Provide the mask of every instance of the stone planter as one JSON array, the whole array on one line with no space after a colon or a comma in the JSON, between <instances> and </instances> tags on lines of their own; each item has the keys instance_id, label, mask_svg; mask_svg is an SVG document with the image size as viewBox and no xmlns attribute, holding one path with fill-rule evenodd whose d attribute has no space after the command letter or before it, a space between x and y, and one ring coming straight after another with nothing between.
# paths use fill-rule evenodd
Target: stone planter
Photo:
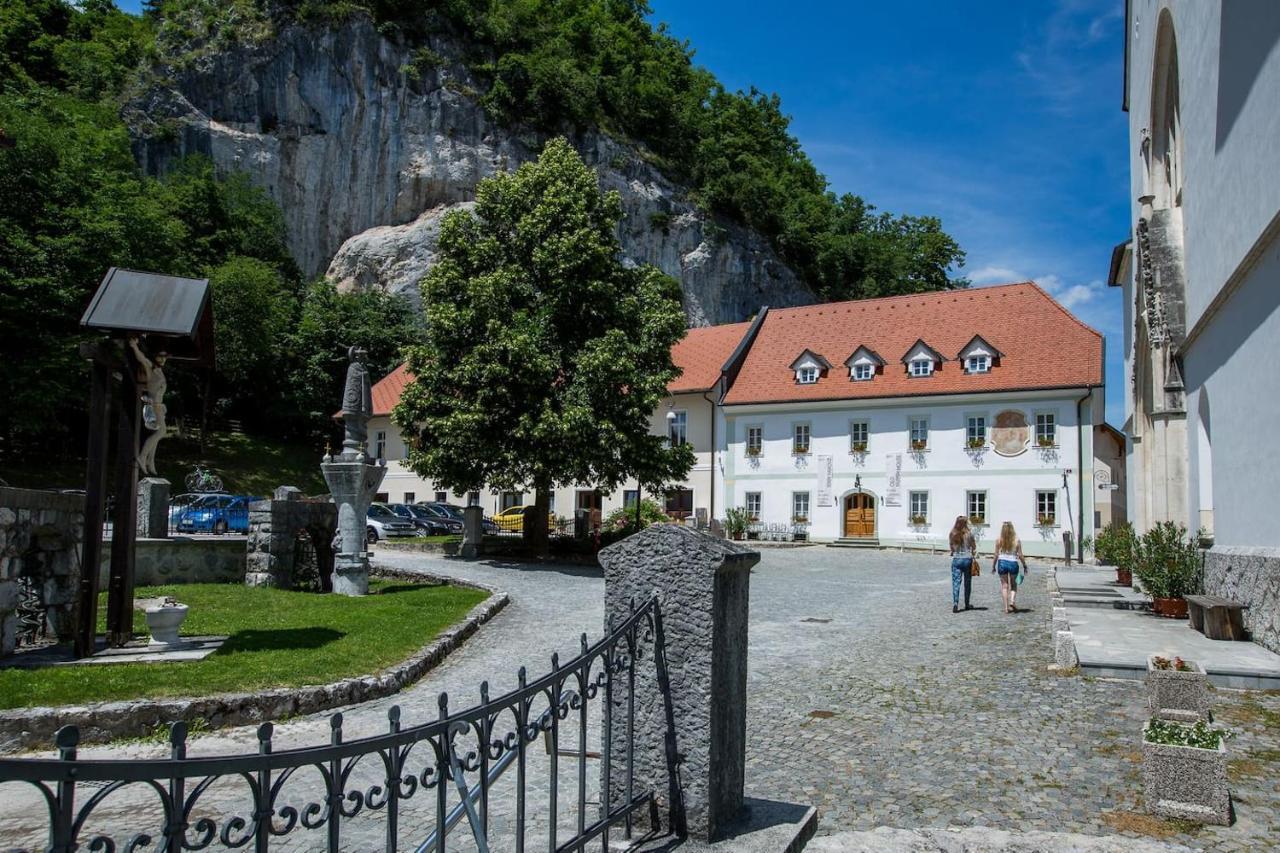
<instances>
[{"instance_id":1,"label":"stone planter","mask_svg":"<svg viewBox=\"0 0 1280 853\"><path fill-rule=\"evenodd\" d=\"M1188 615L1188 606L1186 600L1180 597L1172 598L1161 598L1153 597L1153 603L1152 610L1156 615L1168 618L1179 619L1185 619Z\"/></svg>"},{"instance_id":2,"label":"stone planter","mask_svg":"<svg viewBox=\"0 0 1280 853\"><path fill-rule=\"evenodd\" d=\"M1148 657L1148 670L1146 679L1149 709L1154 717L1166 720L1191 723L1199 719L1208 719L1210 708L1210 699L1206 672L1201 665L1193 661L1183 661L1191 667L1191 671L1165 670L1155 668L1154 655Z\"/></svg>"},{"instance_id":3,"label":"stone planter","mask_svg":"<svg viewBox=\"0 0 1280 853\"><path fill-rule=\"evenodd\" d=\"M149 645L154 646L167 646L181 643L178 632L188 613L188 605L174 603L155 605L146 608L145 617L151 637Z\"/></svg>"},{"instance_id":4,"label":"stone planter","mask_svg":"<svg viewBox=\"0 0 1280 853\"><path fill-rule=\"evenodd\" d=\"M1230 825L1231 805L1226 773L1227 753L1224 742L1215 750L1176 745L1155 744L1146 741L1144 727L1143 750L1143 769L1144 791L1148 812L1157 815L1219 825Z\"/></svg>"}]
</instances>

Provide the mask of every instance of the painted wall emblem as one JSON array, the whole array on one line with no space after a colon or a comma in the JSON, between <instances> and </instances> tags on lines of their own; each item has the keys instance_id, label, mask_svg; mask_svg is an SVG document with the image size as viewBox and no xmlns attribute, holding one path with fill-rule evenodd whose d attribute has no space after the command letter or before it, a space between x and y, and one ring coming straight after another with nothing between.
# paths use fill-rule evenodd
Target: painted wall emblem
<instances>
[{"instance_id":1,"label":"painted wall emblem","mask_svg":"<svg viewBox=\"0 0 1280 853\"><path fill-rule=\"evenodd\" d=\"M1025 452L1029 445L1030 431L1027 420L1023 412L1014 410L1007 410L996 414L991 440L996 453L1005 456L1015 456Z\"/></svg>"}]
</instances>

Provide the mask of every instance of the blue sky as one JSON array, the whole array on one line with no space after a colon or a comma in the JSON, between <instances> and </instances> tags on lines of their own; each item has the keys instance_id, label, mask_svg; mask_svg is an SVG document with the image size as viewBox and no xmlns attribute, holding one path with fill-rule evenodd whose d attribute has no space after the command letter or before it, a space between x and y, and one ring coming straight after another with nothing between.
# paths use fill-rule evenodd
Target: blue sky
<instances>
[{"instance_id":1,"label":"blue sky","mask_svg":"<svg viewBox=\"0 0 1280 853\"><path fill-rule=\"evenodd\" d=\"M1122 314L1119 291L1104 285L1112 247L1128 235L1127 117L1122 111L1123 0L1040 0L1021 2L922 0L912 3L835 0L797 0L781 5L774 0L650 0L655 17L697 50L696 59L731 88L755 87L780 94L794 133L836 192L852 192L891 212L939 216L969 255L964 272L978 285L1033 278L1107 338L1107 411L1113 425L1123 420Z\"/></svg>"},{"instance_id":2,"label":"blue sky","mask_svg":"<svg viewBox=\"0 0 1280 853\"><path fill-rule=\"evenodd\" d=\"M964 273L978 285L1034 278L1086 322L1107 335L1107 420L1119 425L1123 408L1120 292L1104 287L1111 247L1128 236L1127 120L1121 111L1123 0L919 0L910 4L873 0L650 0L655 18L696 48L696 61L710 69L730 88L755 87L780 94L796 135L836 192L855 192L886 211L937 216L969 254ZM120 7L136 11L141 0L122 0Z\"/></svg>"}]
</instances>

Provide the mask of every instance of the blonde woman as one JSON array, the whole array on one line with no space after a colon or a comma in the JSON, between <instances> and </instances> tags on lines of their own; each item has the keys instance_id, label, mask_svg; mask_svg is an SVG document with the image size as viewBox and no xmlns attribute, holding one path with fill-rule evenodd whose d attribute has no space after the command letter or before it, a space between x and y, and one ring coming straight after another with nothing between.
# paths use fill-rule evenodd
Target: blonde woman
<instances>
[{"instance_id":1,"label":"blonde woman","mask_svg":"<svg viewBox=\"0 0 1280 853\"><path fill-rule=\"evenodd\" d=\"M1000 581L1005 613L1016 613L1016 595L1019 573L1025 574L1027 568L1020 541L1011 522L1005 521L1002 525L1000 535L995 545L992 566Z\"/></svg>"},{"instance_id":2,"label":"blonde woman","mask_svg":"<svg viewBox=\"0 0 1280 853\"><path fill-rule=\"evenodd\" d=\"M948 538L950 547L953 606L953 613L958 613L960 609L959 605L960 589L963 584L965 610L973 609L970 603L973 564L976 557L976 542L969 525L967 516L958 516Z\"/></svg>"}]
</instances>

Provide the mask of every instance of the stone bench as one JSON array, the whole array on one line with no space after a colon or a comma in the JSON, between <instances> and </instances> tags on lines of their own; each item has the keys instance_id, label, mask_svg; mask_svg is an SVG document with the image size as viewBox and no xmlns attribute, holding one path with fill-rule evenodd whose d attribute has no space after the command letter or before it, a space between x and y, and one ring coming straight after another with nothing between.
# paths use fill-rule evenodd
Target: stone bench
<instances>
[{"instance_id":1,"label":"stone bench","mask_svg":"<svg viewBox=\"0 0 1280 853\"><path fill-rule=\"evenodd\" d=\"M911 530L899 532L899 549L901 554L907 547L927 549L932 553L936 553L940 551L949 551L949 546L946 540L931 536Z\"/></svg>"},{"instance_id":2,"label":"stone bench","mask_svg":"<svg viewBox=\"0 0 1280 853\"><path fill-rule=\"evenodd\" d=\"M1190 595L1185 597L1188 605L1190 627L1203 633L1207 638L1215 640L1246 640L1242 617L1242 609L1246 606L1217 596L1205 595Z\"/></svg>"}]
</instances>

